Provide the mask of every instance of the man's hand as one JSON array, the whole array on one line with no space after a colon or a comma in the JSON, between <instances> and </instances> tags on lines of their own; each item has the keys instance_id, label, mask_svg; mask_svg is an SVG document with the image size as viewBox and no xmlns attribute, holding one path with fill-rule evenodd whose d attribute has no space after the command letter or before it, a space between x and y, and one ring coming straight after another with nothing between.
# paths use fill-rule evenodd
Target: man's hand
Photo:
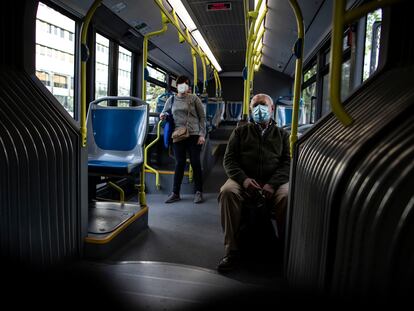
<instances>
[{"instance_id":1,"label":"man's hand","mask_svg":"<svg viewBox=\"0 0 414 311\"><path fill-rule=\"evenodd\" d=\"M267 199L271 199L274 194L275 190L274 190L273 186L272 186L269 184L265 184L263 187L263 193L266 198Z\"/></svg>"},{"instance_id":2,"label":"man's hand","mask_svg":"<svg viewBox=\"0 0 414 311\"><path fill-rule=\"evenodd\" d=\"M163 113L161 113L159 117L161 121L162 120L165 120L166 119L166 115Z\"/></svg>"},{"instance_id":3,"label":"man's hand","mask_svg":"<svg viewBox=\"0 0 414 311\"><path fill-rule=\"evenodd\" d=\"M199 138L197 144L199 145L203 145L205 143L205 139L204 136L199 136Z\"/></svg>"},{"instance_id":4,"label":"man's hand","mask_svg":"<svg viewBox=\"0 0 414 311\"><path fill-rule=\"evenodd\" d=\"M249 178L246 178L243 183L243 187L248 190L256 190L254 189L260 190L262 189L258 183L253 179Z\"/></svg>"}]
</instances>

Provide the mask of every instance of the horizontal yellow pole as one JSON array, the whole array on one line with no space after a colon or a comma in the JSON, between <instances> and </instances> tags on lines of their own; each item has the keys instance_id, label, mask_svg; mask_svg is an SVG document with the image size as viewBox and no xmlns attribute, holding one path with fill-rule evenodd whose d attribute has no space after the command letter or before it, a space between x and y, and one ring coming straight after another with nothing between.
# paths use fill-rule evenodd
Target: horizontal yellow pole
<instances>
[{"instance_id":1,"label":"horizontal yellow pole","mask_svg":"<svg viewBox=\"0 0 414 311\"><path fill-rule=\"evenodd\" d=\"M348 25L369 13L379 8L380 8L391 5L402 1L400 0L374 0L357 7L346 12L344 18L344 25Z\"/></svg>"},{"instance_id":2,"label":"horizontal yellow pole","mask_svg":"<svg viewBox=\"0 0 414 311\"><path fill-rule=\"evenodd\" d=\"M176 173L173 171L166 171L158 170L160 171L156 171L161 175L173 175ZM149 170L145 170L146 173L150 173L155 174L153 171ZM189 173L188 172L184 172L184 176L189 176Z\"/></svg>"}]
</instances>

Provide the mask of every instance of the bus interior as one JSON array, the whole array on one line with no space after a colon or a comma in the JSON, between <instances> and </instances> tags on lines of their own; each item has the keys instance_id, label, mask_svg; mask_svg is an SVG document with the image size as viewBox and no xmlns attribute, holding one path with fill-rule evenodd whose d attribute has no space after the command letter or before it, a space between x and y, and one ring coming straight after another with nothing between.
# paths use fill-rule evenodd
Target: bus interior
<instances>
[{"instance_id":1,"label":"bus interior","mask_svg":"<svg viewBox=\"0 0 414 311\"><path fill-rule=\"evenodd\" d=\"M78 0L19 0L2 2L0 41L0 244L1 266L5 289L1 290L2 301L16 308L24 304L45 309L90 307L123 310L209 310L247 308L265 309L287 307L348 308L403 303L414 290L414 112L414 29L409 1L397 0ZM289 134L291 160L285 238L279 238L277 221L269 218L267 236L249 233L251 244L239 268L227 273L217 272L217 264L224 254L223 232L218 201L219 191L228 178L223 163L228 141L235 129L252 122L248 105L255 94L267 94L273 100L275 124ZM205 140L200 153L203 184L203 203L194 204L194 170L187 159L179 202L164 204L172 189L176 161L167 123L159 118L167 101L177 93L177 77L184 75L190 79L190 92L200 99L205 113ZM12 299L17 292L28 299Z\"/></svg>"}]
</instances>

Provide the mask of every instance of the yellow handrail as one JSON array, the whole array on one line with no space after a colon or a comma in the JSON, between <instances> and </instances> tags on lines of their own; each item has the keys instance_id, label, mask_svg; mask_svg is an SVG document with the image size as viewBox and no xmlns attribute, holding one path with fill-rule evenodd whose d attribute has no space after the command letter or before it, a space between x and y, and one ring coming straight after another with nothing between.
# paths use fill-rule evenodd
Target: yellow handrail
<instances>
[{"instance_id":1,"label":"yellow handrail","mask_svg":"<svg viewBox=\"0 0 414 311\"><path fill-rule=\"evenodd\" d=\"M153 168L148 164L148 151L155 143L159 141L160 137L160 129L162 121L159 121L157 125L157 135L155 139L147 146L145 147L144 154L144 167L151 171L152 172L156 175L156 186L159 191L160 188L160 183L159 176L159 172Z\"/></svg>"},{"instance_id":2,"label":"yellow handrail","mask_svg":"<svg viewBox=\"0 0 414 311\"><path fill-rule=\"evenodd\" d=\"M291 6L294 11L297 23L298 35L298 39L296 43L296 48L299 48L299 51L295 51L298 53L296 61L295 71L294 90L293 106L292 119L290 141L290 154L293 158L293 147L297 140L298 117L299 111L299 103L301 91L302 71L303 54L304 46L304 31L303 18L301 10L296 0L289 0Z\"/></svg>"},{"instance_id":3,"label":"yellow handrail","mask_svg":"<svg viewBox=\"0 0 414 311\"><path fill-rule=\"evenodd\" d=\"M219 97L218 93L219 87L217 78L216 71L213 71L213 73L215 84L215 97L217 98Z\"/></svg>"},{"instance_id":4,"label":"yellow handrail","mask_svg":"<svg viewBox=\"0 0 414 311\"><path fill-rule=\"evenodd\" d=\"M376 0L364 4L360 6L346 12L345 11L344 21L344 25L350 24L351 23L355 21L369 13L381 7L383 7L391 5L402 1L400 0Z\"/></svg>"},{"instance_id":5,"label":"yellow handrail","mask_svg":"<svg viewBox=\"0 0 414 311\"><path fill-rule=\"evenodd\" d=\"M246 44L246 53L245 66L245 70L247 70L247 77L245 77L244 84L243 110L243 120L247 120L249 108L250 100L250 94L251 82L249 79L251 68L250 69L251 62L250 58L251 58L252 45L256 38L254 32L255 28L255 24L258 16L258 12L263 0L259 0L254 10L249 12L248 14L251 20L251 24L249 26L249 32Z\"/></svg>"},{"instance_id":6,"label":"yellow handrail","mask_svg":"<svg viewBox=\"0 0 414 311\"><path fill-rule=\"evenodd\" d=\"M112 182L108 182L108 185L117 190L120 194L120 203L124 203L125 201L125 194L123 189L114 183Z\"/></svg>"},{"instance_id":7,"label":"yellow handrail","mask_svg":"<svg viewBox=\"0 0 414 311\"><path fill-rule=\"evenodd\" d=\"M87 139L86 114L86 65L88 58L87 38L87 34L90 22L96 10L101 4L102 0L95 0L94 2L88 11L86 15L83 23L81 27L82 28L81 33L81 45L83 50L81 62L81 114L80 118L81 136L81 141L82 147L86 147Z\"/></svg>"},{"instance_id":8,"label":"yellow handrail","mask_svg":"<svg viewBox=\"0 0 414 311\"><path fill-rule=\"evenodd\" d=\"M196 51L193 49L191 49L192 58L193 64L193 73L194 77L193 86L193 93L196 94L198 81L197 68Z\"/></svg>"},{"instance_id":9,"label":"yellow handrail","mask_svg":"<svg viewBox=\"0 0 414 311\"><path fill-rule=\"evenodd\" d=\"M160 35L166 32L168 28L168 22L169 22L166 16L161 12L162 25L162 29L149 33L144 36L143 45L143 61L142 82L142 100L146 101L146 88L145 69L147 68L148 54L148 43L150 38L154 36Z\"/></svg>"},{"instance_id":10,"label":"yellow handrail","mask_svg":"<svg viewBox=\"0 0 414 311\"><path fill-rule=\"evenodd\" d=\"M377 0L364 4L361 6L350 10L346 12L346 0L334 0L332 23L331 53L330 60L331 67L330 72L330 98L332 111L343 125L347 126L351 124L353 120L343 107L341 96L342 58L343 27L348 24L349 24L370 12L381 7L393 4L402 1L400 0Z\"/></svg>"},{"instance_id":11,"label":"yellow handrail","mask_svg":"<svg viewBox=\"0 0 414 311\"><path fill-rule=\"evenodd\" d=\"M163 4L163 0L154 0L155 3L168 19L172 25L176 28L179 33L180 37L180 40L187 41L187 42L196 53L201 57L201 56L198 52L198 46L195 45L190 37L187 36L186 31L182 29L179 22L174 10L172 11L173 15L167 10Z\"/></svg>"},{"instance_id":12,"label":"yellow handrail","mask_svg":"<svg viewBox=\"0 0 414 311\"><path fill-rule=\"evenodd\" d=\"M205 94L206 92L207 73L206 66L205 55L201 50L199 47L199 53L201 56L202 65L203 71L203 85L202 94Z\"/></svg>"},{"instance_id":13,"label":"yellow handrail","mask_svg":"<svg viewBox=\"0 0 414 311\"><path fill-rule=\"evenodd\" d=\"M215 69L213 73L217 80L218 84L218 97L221 97L222 95L222 90L221 81L218 73Z\"/></svg>"}]
</instances>

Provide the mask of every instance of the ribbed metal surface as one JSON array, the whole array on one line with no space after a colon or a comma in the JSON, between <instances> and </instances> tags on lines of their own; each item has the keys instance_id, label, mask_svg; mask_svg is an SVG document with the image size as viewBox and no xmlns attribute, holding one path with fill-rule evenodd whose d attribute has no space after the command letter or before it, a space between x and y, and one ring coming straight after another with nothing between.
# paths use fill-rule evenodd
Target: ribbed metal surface
<instances>
[{"instance_id":1,"label":"ribbed metal surface","mask_svg":"<svg viewBox=\"0 0 414 311\"><path fill-rule=\"evenodd\" d=\"M35 1L7 2L5 9L0 14L2 25L0 36L0 64L2 69L0 73L0 225L0 255L20 261L43 263L55 262L68 257L79 255L81 246L79 165L80 161L80 135L75 123L69 121L68 117L63 116L64 110L35 77L23 72L24 67L34 73L34 69L19 51L24 51L33 57L35 53L34 45Z\"/></svg>"},{"instance_id":2,"label":"ribbed metal surface","mask_svg":"<svg viewBox=\"0 0 414 311\"><path fill-rule=\"evenodd\" d=\"M77 186L79 142L79 135L60 120L57 112L39 91L29 76L22 73L6 72L0 74L0 158L1 176L0 189L1 215L0 220L1 244L0 248L2 256L9 256L13 258L38 262L50 262L77 254L79 250L80 220L77 197L78 193Z\"/></svg>"},{"instance_id":3,"label":"ribbed metal surface","mask_svg":"<svg viewBox=\"0 0 414 311\"><path fill-rule=\"evenodd\" d=\"M406 189L399 183L404 173L414 182L413 169L408 165L394 165L384 170L384 162L391 164L399 160L394 153L387 152L383 147L392 148L392 141L408 152L404 157L414 157L412 133L409 129L409 142L395 141L397 133L401 133L413 112L414 90L410 80L411 72L404 70L395 70L386 73L368 85L365 90L352 97L346 107L355 120L353 125L345 128L331 115L324 119L298 146L297 163L290 208L290 243L288 253L287 277L294 287L324 290L331 285L333 275L335 274L334 291L343 288L349 292L358 292L357 286L385 286L384 273L375 268L364 270L360 262L375 266L380 253L389 255L388 260L399 260L388 251L391 245L387 243L398 232L398 225L389 219L380 217L383 209L391 204L388 192L394 190L398 193L406 193ZM393 201L394 207L399 209L400 213L395 210L394 217L402 222L409 221L406 214L409 210L408 201L413 199L412 190L405 200L401 197ZM382 268L392 269L389 265L382 263ZM393 254L403 251L399 246ZM408 238L403 233L398 240ZM392 168L392 176L400 176L394 179L390 178ZM413 248L407 250L413 256ZM372 230L368 236L366 230ZM358 253L363 247L364 253ZM367 227L366 222L373 224ZM376 243L372 250L372 242ZM369 215L364 214L369 210Z\"/></svg>"},{"instance_id":4,"label":"ribbed metal surface","mask_svg":"<svg viewBox=\"0 0 414 311\"><path fill-rule=\"evenodd\" d=\"M408 15L408 3L385 11L383 23L383 47L379 62L385 65L383 70L368 81L345 102L345 108L355 120L351 126L345 127L330 113L299 140L295 151L288 219L289 225L285 274L290 284L295 288L327 292L347 296L375 294L385 298L392 294L408 294L414 287L414 245L411 240L414 235L414 194L412 186L414 182L414 87L412 80L414 69L412 56L414 51L413 38L413 26ZM403 39L401 33L410 34Z\"/></svg>"}]
</instances>

